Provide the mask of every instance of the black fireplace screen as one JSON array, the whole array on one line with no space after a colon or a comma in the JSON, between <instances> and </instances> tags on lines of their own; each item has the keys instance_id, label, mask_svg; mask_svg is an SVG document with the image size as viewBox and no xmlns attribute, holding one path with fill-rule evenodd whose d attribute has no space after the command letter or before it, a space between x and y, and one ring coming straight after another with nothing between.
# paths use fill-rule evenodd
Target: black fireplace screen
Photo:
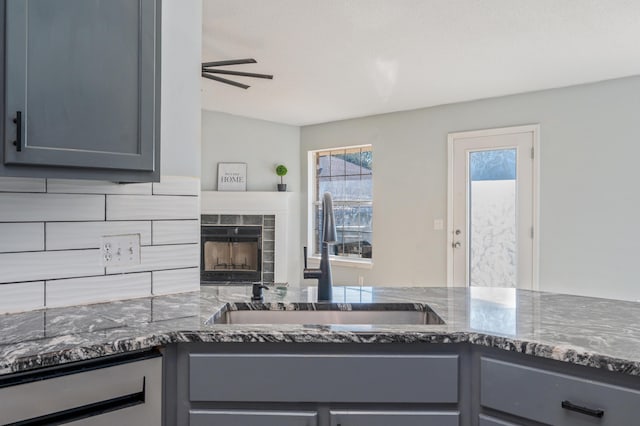
<instances>
[{"instance_id":1,"label":"black fireplace screen","mask_svg":"<svg viewBox=\"0 0 640 426\"><path fill-rule=\"evenodd\" d=\"M262 226L221 226L203 225L201 229L201 282L253 282L261 280L262 255L261 242Z\"/></svg>"}]
</instances>

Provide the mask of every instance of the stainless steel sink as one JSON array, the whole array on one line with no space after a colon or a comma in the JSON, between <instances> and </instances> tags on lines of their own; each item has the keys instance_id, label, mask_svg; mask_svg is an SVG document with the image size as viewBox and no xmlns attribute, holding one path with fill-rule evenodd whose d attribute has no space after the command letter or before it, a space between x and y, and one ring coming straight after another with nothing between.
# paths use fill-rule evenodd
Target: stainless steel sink
<instances>
[{"instance_id":1,"label":"stainless steel sink","mask_svg":"<svg viewBox=\"0 0 640 426\"><path fill-rule=\"evenodd\" d=\"M361 303L353 304L317 303L294 303L290 304L274 303L261 304L235 303L226 305L214 316L210 322L216 324L303 324L307 325L358 324L389 325L398 324L444 324L441 318L426 305L410 303Z\"/></svg>"}]
</instances>

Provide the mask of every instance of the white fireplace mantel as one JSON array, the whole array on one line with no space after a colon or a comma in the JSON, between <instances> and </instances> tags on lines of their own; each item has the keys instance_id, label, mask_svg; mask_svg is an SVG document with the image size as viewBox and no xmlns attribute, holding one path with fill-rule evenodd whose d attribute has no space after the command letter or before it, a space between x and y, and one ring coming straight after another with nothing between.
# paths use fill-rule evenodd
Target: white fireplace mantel
<instances>
[{"instance_id":1,"label":"white fireplace mantel","mask_svg":"<svg viewBox=\"0 0 640 426\"><path fill-rule=\"evenodd\" d=\"M202 191L201 196L201 214L274 214L274 212L289 212L290 197L292 193L288 192L262 191L232 192L218 191Z\"/></svg>"},{"instance_id":2,"label":"white fireplace mantel","mask_svg":"<svg viewBox=\"0 0 640 426\"><path fill-rule=\"evenodd\" d=\"M275 221L274 279L276 283L288 283L287 273L288 269L288 222L292 192L260 192L256 191L238 192L212 191L202 191L200 199L202 214L264 215L275 215Z\"/></svg>"}]
</instances>

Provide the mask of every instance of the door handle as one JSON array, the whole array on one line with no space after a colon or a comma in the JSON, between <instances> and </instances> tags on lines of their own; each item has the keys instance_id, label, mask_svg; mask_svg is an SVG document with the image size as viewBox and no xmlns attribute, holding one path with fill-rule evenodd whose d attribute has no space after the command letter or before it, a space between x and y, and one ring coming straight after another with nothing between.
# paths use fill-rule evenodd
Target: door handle
<instances>
[{"instance_id":1,"label":"door handle","mask_svg":"<svg viewBox=\"0 0 640 426\"><path fill-rule=\"evenodd\" d=\"M604 417L604 410L585 407L574 404L567 400L561 401L561 407L568 410L573 411L590 416L600 418Z\"/></svg>"},{"instance_id":2,"label":"door handle","mask_svg":"<svg viewBox=\"0 0 640 426\"><path fill-rule=\"evenodd\" d=\"M16 125L16 139L13 143L13 144L16 148L17 153L22 151L22 112L17 110L16 114L16 118L13 119L13 121Z\"/></svg>"},{"instance_id":3,"label":"door handle","mask_svg":"<svg viewBox=\"0 0 640 426\"><path fill-rule=\"evenodd\" d=\"M459 242L453 242L452 245L453 248L456 249L461 247L461 243Z\"/></svg>"}]
</instances>

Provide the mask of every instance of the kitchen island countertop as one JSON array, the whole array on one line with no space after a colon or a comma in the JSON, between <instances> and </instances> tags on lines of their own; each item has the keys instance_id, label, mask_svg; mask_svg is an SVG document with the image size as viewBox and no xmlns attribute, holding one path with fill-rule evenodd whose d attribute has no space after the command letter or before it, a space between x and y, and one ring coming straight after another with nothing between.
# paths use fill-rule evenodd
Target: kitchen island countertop
<instances>
[{"instance_id":1,"label":"kitchen island countertop","mask_svg":"<svg viewBox=\"0 0 640 426\"><path fill-rule=\"evenodd\" d=\"M250 301L251 286L202 286L200 292L195 292L10 314L0 316L0 374L6 374L182 342L260 342L315 343L472 343L632 375L640 375L640 303L520 290L492 288L458 288L334 287L334 302L345 303L345 310L350 303L405 302L428 304L446 323L435 325L218 325L207 323L226 303ZM292 288L273 289L265 292L265 302L314 302L315 288Z\"/></svg>"}]
</instances>

